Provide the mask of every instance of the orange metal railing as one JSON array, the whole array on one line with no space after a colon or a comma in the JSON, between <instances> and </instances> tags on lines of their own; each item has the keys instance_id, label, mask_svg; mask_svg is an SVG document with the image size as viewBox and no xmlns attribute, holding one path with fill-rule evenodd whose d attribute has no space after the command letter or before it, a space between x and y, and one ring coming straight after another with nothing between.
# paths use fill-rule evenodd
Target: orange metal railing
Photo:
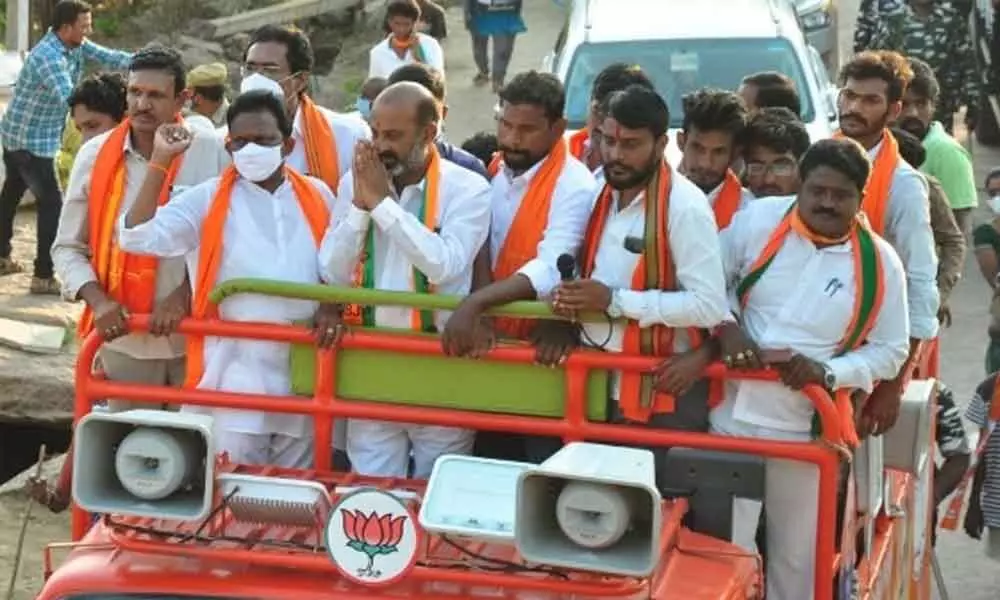
<instances>
[{"instance_id":1,"label":"orange metal railing","mask_svg":"<svg viewBox=\"0 0 1000 600\"><path fill-rule=\"evenodd\" d=\"M818 513L815 570L815 600L832 600L834 572L838 561L835 542L841 438L840 421L831 397L820 386L808 386L803 390L816 409L822 424L822 439L815 443L782 442L700 433L588 422L586 418L586 381L590 369L649 372L659 361L654 358L583 350L573 353L563 367L566 378L565 416L561 419L518 416L391 404L348 401L334 397L335 350L318 349L315 393L311 399L290 395L285 397L206 390L188 390L110 381L91 369L103 340L93 332L82 342L76 367L75 420L89 413L95 401L108 398L125 398L139 402L199 405L209 407L311 415L314 420L316 470L330 470L332 450L332 423L334 418L354 418L460 427L483 430L561 437L566 441L589 441L656 447L682 447L738 453L805 462L816 466L819 473ZM310 344L315 339L306 327L256 323L185 319L178 330L183 334ZM441 344L436 339L384 334L358 330L346 337L340 345L346 349L366 349L425 355L442 354ZM496 348L485 360L532 364L536 355L528 345ZM707 376L714 379L779 380L774 371L729 372L720 363L710 366ZM74 506L72 539L81 540L89 523L87 513ZM149 315L130 316L129 331L148 331Z\"/></svg>"}]
</instances>

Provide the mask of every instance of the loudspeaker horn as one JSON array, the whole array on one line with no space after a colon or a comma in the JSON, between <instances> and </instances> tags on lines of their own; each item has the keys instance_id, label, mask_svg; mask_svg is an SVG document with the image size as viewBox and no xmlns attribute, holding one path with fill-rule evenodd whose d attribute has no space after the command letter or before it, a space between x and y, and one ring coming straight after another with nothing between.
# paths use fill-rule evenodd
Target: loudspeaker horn
<instances>
[{"instance_id":1,"label":"loudspeaker horn","mask_svg":"<svg viewBox=\"0 0 1000 600\"><path fill-rule=\"evenodd\" d=\"M530 562L585 571L640 577L649 576L657 565L661 527L661 497L655 482L655 466L653 453L646 450L580 442L567 445L545 462L520 474L517 484L515 530L515 544L522 557Z\"/></svg>"},{"instance_id":2,"label":"loudspeaker horn","mask_svg":"<svg viewBox=\"0 0 1000 600\"><path fill-rule=\"evenodd\" d=\"M212 431L212 417L207 415L140 409L114 413L93 411L78 422L74 442L72 495L75 503L86 511L175 520L202 520L210 513L213 496L215 453Z\"/></svg>"}]
</instances>

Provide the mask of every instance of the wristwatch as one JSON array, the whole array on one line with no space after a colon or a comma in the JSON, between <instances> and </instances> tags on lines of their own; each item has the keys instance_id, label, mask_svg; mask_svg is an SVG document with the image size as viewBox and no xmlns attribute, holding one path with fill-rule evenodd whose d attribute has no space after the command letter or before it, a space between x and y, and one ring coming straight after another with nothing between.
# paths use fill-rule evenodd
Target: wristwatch
<instances>
[{"instance_id":1,"label":"wristwatch","mask_svg":"<svg viewBox=\"0 0 1000 600\"><path fill-rule=\"evenodd\" d=\"M823 366L824 374L824 387L831 393L835 391L837 382L835 374L832 370L828 365L824 364Z\"/></svg>"},{"instance_id":2,"label":"wristwatch","mask_svg":"<svg viewBox=\"0 0 1000 600\"><path fill-rule=\"evenodd\" d=\"M616 319L623 316L623 309L621 304L620 289L614 287L611 291L611 298L606 313L612 318Z\"/></svg>"}]
</instances>

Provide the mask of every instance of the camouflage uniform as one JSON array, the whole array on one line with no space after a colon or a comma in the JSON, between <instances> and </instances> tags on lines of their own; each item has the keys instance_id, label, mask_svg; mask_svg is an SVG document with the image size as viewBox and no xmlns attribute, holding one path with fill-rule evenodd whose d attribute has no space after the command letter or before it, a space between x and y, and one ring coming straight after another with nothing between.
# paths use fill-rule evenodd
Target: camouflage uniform
<instances>
[{"instance_id":1,"label":"camouflage uniform","mask_svg":"<svg viewBox=\"0 0 1000 600\"><path fill-rule=\"evenodd\" d=\"M924 60L934 71L939 82L941 91L935 116L951 134L954 113L963 105L967 106L969 116L974 118L978 109L980 82L968 21L951 2L938 2L925 21L916 17L905 0L870 0L862 3L855 32L854 47L855 52L866 50L893 50L910 57Z\"/></svg>"}]
</instances>

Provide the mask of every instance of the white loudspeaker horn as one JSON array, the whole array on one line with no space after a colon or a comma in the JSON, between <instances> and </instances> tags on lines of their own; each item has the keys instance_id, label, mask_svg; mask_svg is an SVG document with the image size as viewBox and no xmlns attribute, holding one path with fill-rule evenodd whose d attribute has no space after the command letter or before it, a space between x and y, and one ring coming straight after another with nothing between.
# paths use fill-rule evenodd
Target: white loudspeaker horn
<instances>
[{"instance_id":1,"label":"white loudspeaker horn","mask_svg":"<svg viewBox=\"0 0 1000 600\"><path fill-rule=\"evenodd\" d=\"M72 496L76 504L87 511L174 520L200 520L206 518L211 510L213 495L215 452L212 431L212 417L207 415L141 409L115 413L92 412L78 422L74 436Z\"/></svg>"},{"instance_id":2,"label":"white loudspeaker horn","mask_svg":"<svg viewBox=\"0 0 1000 600\"><path fill-rule=\"evenodd\" d=\"M646 450L587 443L570 443L542 464L520 474L517 484L515 531L515 544L522 557L529 562L599 573L642 577L650 575L657 566L661 528L661 496L655 483L655 466L653 453Z\"/></svg>"}]
</instances>

